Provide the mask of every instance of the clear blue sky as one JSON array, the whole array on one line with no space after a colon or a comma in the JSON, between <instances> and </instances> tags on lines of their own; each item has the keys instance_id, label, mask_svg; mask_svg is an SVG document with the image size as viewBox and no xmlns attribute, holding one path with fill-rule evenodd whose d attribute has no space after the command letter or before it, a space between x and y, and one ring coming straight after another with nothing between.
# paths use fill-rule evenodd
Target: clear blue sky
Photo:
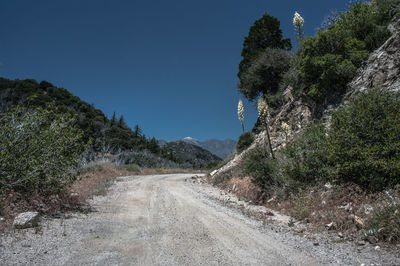
<instances>
[{"instance_id":1,"label":"clear blue sky","mask_svg":"<svg viewBox=\"0 0 400 266\"><path fill-rule=\"evenodd\" d=\"M295 0L268 1L255 0L168 0L127 1L117 0L5 0L0 2L0 61L3 65L0 69L0 76L13 79L35 78L39 81L46 80L69 91L102 110L110 117L114 110L119 115L124 115L129 126L139 124L147 135L160 139L173 140L189 136L202 140L213 138L224 139L229 138L236 139L241 133L241 127L237 117L237 101L241 97L236 87L238 66L243 40L252 24L265 13L279 18L285 36L294 40L292 21L294 12L298 11L305 19L305 35L313 35L325 17L333 10L345 10L349 0L322 1L318 0L301 1ZM255 104L245 102L245 128L250 131L257 118Z\"/></svg>"}]
</instances>

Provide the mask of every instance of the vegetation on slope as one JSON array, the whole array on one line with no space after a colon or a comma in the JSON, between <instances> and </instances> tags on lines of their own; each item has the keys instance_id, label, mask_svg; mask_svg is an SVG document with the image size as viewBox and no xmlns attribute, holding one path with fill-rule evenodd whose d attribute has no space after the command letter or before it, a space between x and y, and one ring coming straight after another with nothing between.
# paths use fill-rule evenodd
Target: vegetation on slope
<instances>
[{"instance_id":1,"label":"vegetation on slope","mask_svg":"<svg viewBox=\"0 0 400 266\"><path fill-rule=\"evenodd\" d=\"M390 34L387 28L388 24L400 13L399 0L378 0L370 3L358 1L351 5L348 11L329 18L324 29L320 29L315 36L303 38L301 25L296 26L299 44L297 53L290 53L290 40L282 39L282 32L279 28L279 21L269 15L265 15L254 23L244 41L242 54L243 59L239 66L239 90L248 100L255 100L260 95L264 97L272 108L280 108L283 101L283 92L288 86L292 87L296 95L315 101L316 106L323 106L329 103L340 101L341 97L345 92L347 85L354 76L357 69L367 57L369 53L381 45L386 41ZM266 16L275 23L262 23Z\"/></svg>"},{"instance_id":2,"label":"vegetation on slope","mask_svg":"<svg viewBox=\"0 0 400 266\"><path fill-rule=\"evenodd\" d=\"M400 93L389 92L383 88L376 88L354 97L333 113L328 127L317 120L310 123L306 129L289 142L287 138L283 149L277 151L274 158L268 147L259 147L246 153L239 171L241 176L251 176L254 183L262 191L260 197L277 197L289 202L290 214L299 219L332 222L339 229L347 229L350 222L365 230L365 237L372 237L393 242L400 241L398 207L400 195L396 189L400 184ZM298 13L295 17L294 22L298 37L298 52L290 53L279 47L268 46L260 47L250 60L246 60L246 69L239 65L239 89L247 99L252 100L263 97L271 109L272 116L280 111L284 104L283 91L290 86L296 99L301 99L310 104L315 119L320 118L327 105L340 103L347 89L348 83L354 78L356 71L373 50L382 45L390 36L387 25L399 19L400 0L376 0L369 3L359 1L352 4L347 11L329 18L329 22L312 37L304 38L302 28L304 21ZM267 39L269 31L276 30L276 25L263 24L257 23L252 27L264 27L261 31ZM359 204L352 215L348 217L349 207L342 207L348 211L340 211L337 204ZM333 185L342 189L331 193L332 197L327 196L325 183L329 189ZM227 173L214 179L219 182L226 182L226 176L233 173ZM347 188L354 190L346 195L338 195ZM364 211L360 202L374 211ZM357 215L365 216L368 222L362 222ZM251 29L247 38L253 38L255 31ZM375 204L372 209L368 203ZM247 50L246 41L243 49Z\"/></svg>"},{"instance_id":3,"label":"vegetation on slope","mask_svg":"<svg viewBox=\"0 0 400 266\"><path fill-rule=\"evenodd\" d=\"M68 114L57 114L52 111L39 108L32 110L17 108L12 112L0 114L0 184L3 193L7 190L36 191L47 194L52 193L58 193L73 182L74 178L74 170L78 164L80 156L84 150L83 133L77 126L77 119Z\"/></svg>"},{"instance_id":4,"label":"vegetation on slope","mask_svg":"<svg viewBox=\"0 0 400 266\"><path fill-rule=\"evenodd\" d=\"M138 125L136 125L133 130L128 127L123 116L116 118L115 112L109 120L101 110L96 109L93 105L86 103L63 88L58 88L50 83L45 81L39 83L32 79L20 80L12 80L0 78L0 112L6 112L14 106L19 106L31 109L41 108L46 109L51 109L60 114L69 113L76 116L78 128L83 131L83 138L86 143L91 142L91 149L93 157L96 152L111 153L115 153L120 150L141 150L148 149L157 153L158 151L158 145L155 139L147 139Z\"/></svg>"}]
</instances>

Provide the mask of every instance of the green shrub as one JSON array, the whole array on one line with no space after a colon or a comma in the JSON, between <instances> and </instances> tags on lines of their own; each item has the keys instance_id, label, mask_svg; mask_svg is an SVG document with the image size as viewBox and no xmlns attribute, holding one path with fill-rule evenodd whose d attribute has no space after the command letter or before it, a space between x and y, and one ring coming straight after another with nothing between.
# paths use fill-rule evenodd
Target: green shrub
<instances>
[{"instance_id":1,"label":"green shrub","mask_svg":"<svg viewBox=\"0 0 400 266\"><path fill-rule=\"evenodd\" d=\"M5 189L11 189L23 191L37 191L43 193L58 193L74 180L74 171L84 147L82 141L83 132L76 125L76 119L67 114L57 115L52 111L40 109L33 110L29 110L18 108L13 111L6 113L0 115L0 163L1 167L0 172L0 186Z\"/></svg>"},{"instance_id":2,"label":"green shrub","mask_svg":"<svg viewBox=\"0 0 400 266\"><path fill-rule=\"evenodd\" d=\"M237 152L241 152L248 148L253 142L254 140L254 134L251 132L246 132L240 136L238 141L236 147Z\"/></svg>"},{"instance_id":3,"label":"green shrub","mask_svg":"<svg viewBox=\"0 0 400 266\"><path fill-rule=\"evenodd\" d=\"M282 185L283 182L279 174L277 165L277 161L272 158L268 149L266 148L257 147L249 151L245 156L243 163L243 174L250 176L255 184L264 189L266 189L271 186L275 186Z\"/></svg>"},{"instance_id":4,"label":"green shrub","mask_svg":"<svg viewBox=\"0 0 400 266\"><path fill-rule=\"evenodd\" d=\"M338 27L332 27L325 31L320 30L315 37L310 37L305 39L300 52L299 67L300 75L303 82L309 87L308 94L311 97L317 102L321 103L326 98L333 98L344 93L347 85L351 80L362 61L366 59L368 55L363 42L347 35L345 31Z\"/></svg>"},{"instance_id":5,"label":"green shrub","mask_svg":"<svg viewBox=\"0 0 400 266\"><path fill-rule=\"evenodd\" d=\"M324 125L320 123L315 123L309 125L297 140L293 143L287 146L283 151L283 153L286 159L282 168L284 174L289 181L295 185L299 186L299 185L304 184L309 185L329 178L328 159L326 152L326 146L327 142L326 131Z\"/></svg>"},{"instance_id":6,"label":"green shrub","mask_svg":"<svg viewBox=\"0 0 400 266\"><path fill-rule=\"evenodd\" d=\"M333 114L329 136L329 160L335 171L335 177L337 181L344 182L353 182L365 188L372 190L380 190L393 185L400 183L400 93L393 93L378 89L374 89L360 95L339 109Z\"/></svg>"}]
</instances>

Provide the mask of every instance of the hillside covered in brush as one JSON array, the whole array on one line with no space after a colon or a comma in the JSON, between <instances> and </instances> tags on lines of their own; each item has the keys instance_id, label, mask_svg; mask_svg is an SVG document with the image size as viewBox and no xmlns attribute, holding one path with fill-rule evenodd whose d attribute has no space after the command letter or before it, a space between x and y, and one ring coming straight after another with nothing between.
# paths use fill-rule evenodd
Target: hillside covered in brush
<instances>
[{"instance_id":1,"label":"hillside covered in brush","mask_svg":"<svg viewBox=\"0 0 400 266\"><path fill-rule=\"evenodd\" d=\"M51 109L58 113L70 113L77 116L78 126L83 132L85 142L91 142L91 149L95 152L114 153L120 150L142 150L147 149L155 153L159 153L159 148L155 139L147 139L137 124L133 130L128 127L122 115L118 119L115 114L109 119L102 111L87 103L63 88L59 88L46 81L38 82L32 79L18 80L11 80L0 77L0 112L7 112L13 107L18 106L33 109L38 108Z\"/></svg>"},{"instance_id":2,"label":"hillside covered in brush","mask_svg":"<svg viewBox=\"0 0 400 266\"><path fill-rule=\"evenodd\" d=\"M38 82L32 79L20 80L11 80L0 77L0 113L4 114L15 109L16 107L28 110L50 110L55 113L55 116L69 114L74 118L74 124L82 133L82 142L87 147L86 161L96 160L105 156L119 164L136 164L142 167L169 167L202 168L221 159L207 151L194 145L172 144L160 147L156 138L147 138L138 125L132 129L126 124L123 116L117 117L115 112L110 119L100 110L82 100L65 89L57 87L46 81Z\"/></svg>"}]
</instances>

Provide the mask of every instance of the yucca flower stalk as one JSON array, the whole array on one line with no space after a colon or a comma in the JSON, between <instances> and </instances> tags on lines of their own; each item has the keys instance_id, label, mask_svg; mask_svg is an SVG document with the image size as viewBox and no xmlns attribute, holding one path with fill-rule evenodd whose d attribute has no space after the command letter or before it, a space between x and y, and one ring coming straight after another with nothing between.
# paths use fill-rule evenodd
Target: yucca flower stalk
<instances>
[{"instance_id":1,"label":"yucca flower stalk","mask_svg":"<svg viewBox=\"0 0 400 266\"><path fill-rule=\"evenodd\" d=\"M272 158L275 159L275 156L272 148L269 131L269 124L268 126L270 116L269 112L269 108L268 105L263 97L261 97L258 99L258 103L257 107L260 121L265 125L265 127L267 134L268 145L269 145Z\"/></svg>"},{"instance_id":2,"label":"yucca flower stalk","mask_svg":"<svg viewBox=\"0 0 400 266\"><path fill-rule=\"evenodd\" d=\"M288 141L288 135L290 134L291 130L290 126L285 122L282 122L281 125L281 127L285 134L286 140L287 143Z\"/></svg>"},{"instance_id":3,"label":"yucca flower stalk","mask_svg":"<svg viewBox=\"0 0 400 266\"><path fill-rule=\"evenodd\" d=\"M293 25L294 25L297 36L298 43L300 44L300 43L303 39L304 35L303 31L304 21L303 17L296 11L294 15L293 21Z\"/></svg>"},{"instance_id":4,"label":"yucca flower stalk","mask_svg":"<svg viewBox=\"0 0 400 266\"><path fill-rule=\"evenodd\" d=\"M244 126L244 109L242 100L240 99L238 103L238 117L241 123L242 127L243 134L245 133Z\"/></svg>"}]
</instances>

